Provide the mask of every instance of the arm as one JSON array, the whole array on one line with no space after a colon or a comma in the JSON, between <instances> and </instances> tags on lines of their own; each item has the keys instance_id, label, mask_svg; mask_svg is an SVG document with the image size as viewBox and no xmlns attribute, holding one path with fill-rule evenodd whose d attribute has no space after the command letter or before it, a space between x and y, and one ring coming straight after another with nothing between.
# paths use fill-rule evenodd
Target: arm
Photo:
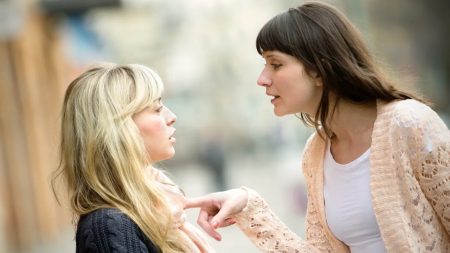
<instances>
[{"instance_id":1,"label":"arm","mask_svg":"<svg viewBox=\"0 0 450 253\"><path fill-rule=\"evenodd\" d=\"M76 252L91 253L148 253L158 253L157 249L150 240L146 238L142 232L134 222L124 214L115 209L101 209L89 214L81 220L78 225L76 239Z\"/></svg>"},{"instance_id":2,"label":"arm","mask_svg":"<svg viewBox=\"0 0 450 253\"><path fill-rule=\"evenodd\" d=\"M248 202L246 207L239 213L235 216L237 224L239 227L256 246L263 252L284 252L288 253L313 252L318 252L318 250L294 233L274 214L264 199L254 191L244 187L248 192Z\"/></svg>"},{"instance_id":3,"label":"arm","mask_svg":"<svg viewBox=\"0 0 450 253\"><path fill-rule=\"evenodd\" d=\"M236 222L240 228L259 249L263 252L273 253L278 252L292 253L309 252L318 252L315 248L299 237L285 226L270 209L265 200L254 191L244 187L243 188L209 194L198 198L188 199L186 208L200 207L201 208L197 223L209 234L217 240L221 239L220 234L215 229L227 226Z\"/></svg>"},{"instance_id":4,"label":"arm","mask_svg":"<svg viewBox=\"0 0 450 253\"><path fill-rule=\"evenodd\" d=\"M417 164L416 175L418 175L420 185L426 197L433 207L448 235L450 235L450 134L449 130L443 121L438 116L435 112L428 108L421 118L420 123L413 134L417 137L418 142L411 143L411 146L415 147L420 159Z\"/></svg>"}]
</instances>

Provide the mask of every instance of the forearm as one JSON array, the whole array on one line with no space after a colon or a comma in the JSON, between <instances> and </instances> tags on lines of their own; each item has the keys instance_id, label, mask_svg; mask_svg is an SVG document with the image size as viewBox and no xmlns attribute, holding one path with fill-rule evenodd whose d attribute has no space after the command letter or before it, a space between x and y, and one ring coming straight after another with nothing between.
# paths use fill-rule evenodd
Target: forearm
<instances>
[{"instance_id":1,"label":"forearm","mask_svg":"<svg viewBox=\"0 0 450 253\"><path fill-rule=\"evenodd\" d=\"M248 202L244 210L235 216L238 226L257 247L263 252L309 253L314 252L320 252L290 230L272 211L263 198L251 189L245 188L248 193Z\"/></svg>"}]
</instances>

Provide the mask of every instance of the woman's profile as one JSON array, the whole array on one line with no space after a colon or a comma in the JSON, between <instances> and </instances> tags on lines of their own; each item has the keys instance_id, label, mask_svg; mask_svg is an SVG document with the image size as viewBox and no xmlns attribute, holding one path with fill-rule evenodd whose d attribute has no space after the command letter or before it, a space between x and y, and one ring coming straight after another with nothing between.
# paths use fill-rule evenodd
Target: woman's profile
<instances>
[{"instance_id":1,"label":"woman's profile","mask_svg":"<svg viewBox=\"0 0 450 253\"><path fill-rule=\"evenodd\" d=\"M184 207L185 197L175 184L160 170L154 167L155 163L172 158L175 153L175 126L176 116L162 103L163 84L159 76L150 68L136 64L120 65L109 63L92 67L71 82L66 92L62 111L60 157L60 165L53 181L54 185L57 179L62 179L66 185L70 207L76 218L76 252L156 252L214 252L200 232L192 225L185 221Z\"/></svg>"}]
</instances>

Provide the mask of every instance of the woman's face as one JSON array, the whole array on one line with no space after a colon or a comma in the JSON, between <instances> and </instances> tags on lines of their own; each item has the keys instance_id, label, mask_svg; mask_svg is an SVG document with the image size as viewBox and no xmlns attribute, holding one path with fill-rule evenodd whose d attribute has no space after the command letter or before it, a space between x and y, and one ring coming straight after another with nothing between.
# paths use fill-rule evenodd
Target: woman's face
<instances>
[{"instance_id":1,"label":"woman's face","mask_svg":"<svg viewBox=\"0 0 450 253\"><path fill-rule=\"evenodd\" d=\"M156 162L169 159L173 157L175 153L174 144L176 140L174 136L175 131L174 124L176 120L176 116L166 107L161 102L160 98L154 105L146 108L133 116L133 120L137 126L144 141L149 157L152 162Z\"/></svg>"},{"instance_id":2,"label":"woman's face","mask_svg":"<svg viewBox=\"0 0 450 253\"><path fill-rule=\"evenodd\" d=\"M305 113L314 116L320 101L322 93L322 83L320 78L315 78L308 75L302 63L296 58L290 55L277 51L264 51L263 56L266 63L257 81L258 85L265 87L267 95L271 97L271 102L274 106L274 112L277 116L281 116L298 113Z\"/></svg>"}]
</instances>

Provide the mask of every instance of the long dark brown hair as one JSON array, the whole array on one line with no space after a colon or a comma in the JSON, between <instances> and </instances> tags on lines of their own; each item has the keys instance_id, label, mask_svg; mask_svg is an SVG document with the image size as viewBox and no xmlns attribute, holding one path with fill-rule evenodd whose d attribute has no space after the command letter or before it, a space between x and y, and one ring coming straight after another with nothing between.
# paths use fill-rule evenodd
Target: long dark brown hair
<instances>
[{"instance_id":1,"label":"long dark brown hair","mask_svg":"<svg viewBox=\"0 0 450 253\"><path fill-rule=\"evenodd\" d=\"M304 66L308 75L315 73L323 80L323 92L320 103L315 115L309 115L302 112L299 117L306 125L314 127L319 132L321 126L326 136L331 137L333 133L327 124L328 120L332 115L340 99L344 99L356 103L372 102L377 100L388 101L411 98L423 101L422 99L410 93L398 90L376 64L372 56L363 41L359 32L353 25L340 11L333 7L322 3L313 2L302 5L296 8L292 8L274 17L265 24L258 34L256 41L257 52L262 55L264 51L276 50L293 56L300 60ZM333 108L330 108L330 91L337 97Z\"/></svg>"}]
</instances>

